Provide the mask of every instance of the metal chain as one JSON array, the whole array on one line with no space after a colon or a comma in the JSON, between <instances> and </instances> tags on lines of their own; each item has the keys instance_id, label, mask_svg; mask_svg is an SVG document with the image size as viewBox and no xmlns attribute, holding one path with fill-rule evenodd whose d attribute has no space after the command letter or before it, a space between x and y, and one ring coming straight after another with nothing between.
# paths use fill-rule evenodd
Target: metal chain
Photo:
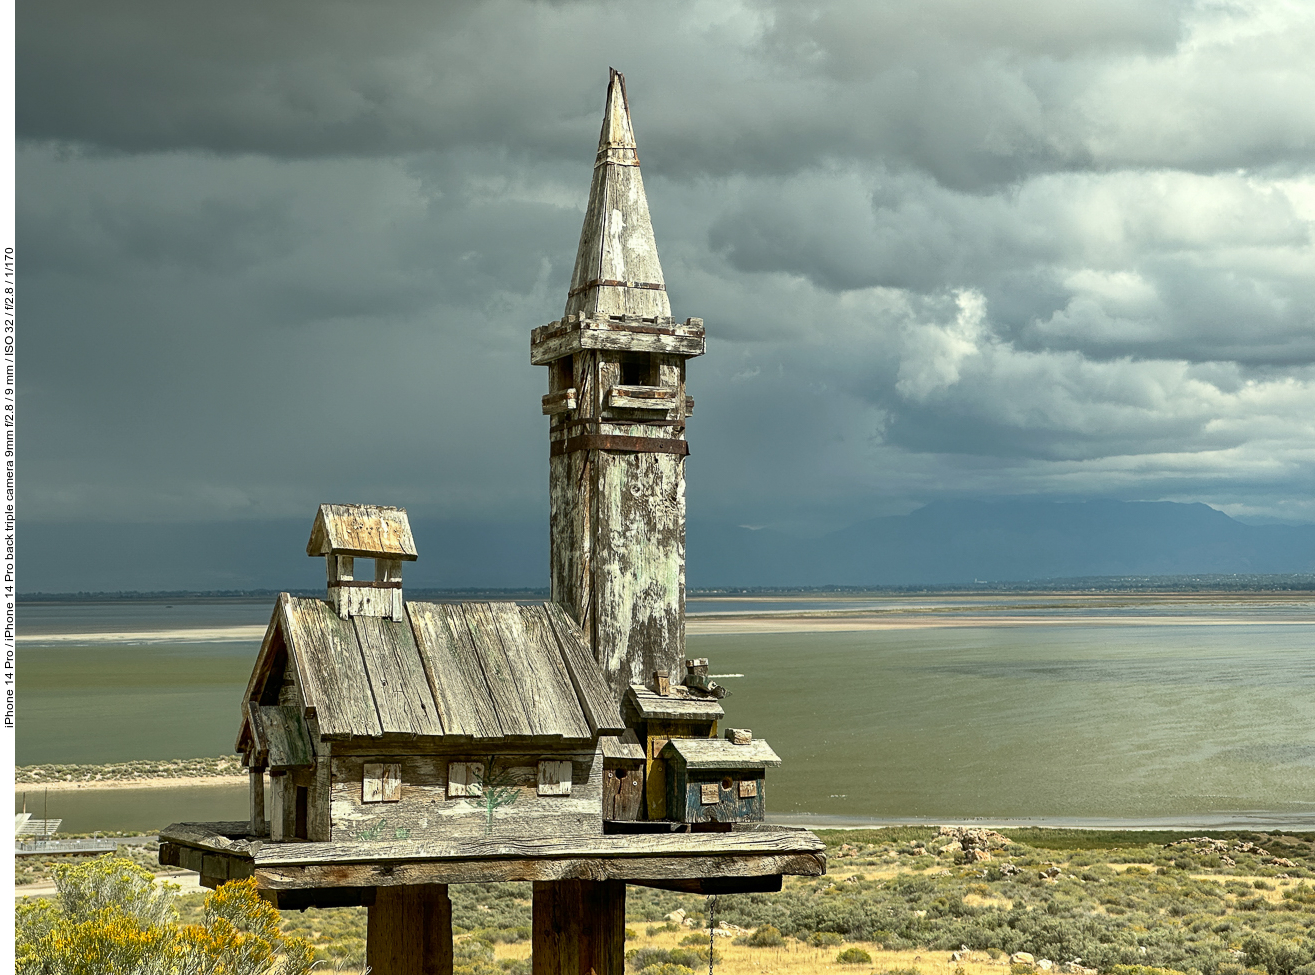
<instances>
[{"instance_id":1,"label":"metal chain","mask_svg":"<svg viewBox=\"0 0 1315 975\"><path fill-rule=\"evenodd\" d=\"M714 952L715 936L714 932L716 925L715 917L716 905L716 895L709 895L708 900L709 944L709 975L714 975Z\"/></svg>"}]
</instances>

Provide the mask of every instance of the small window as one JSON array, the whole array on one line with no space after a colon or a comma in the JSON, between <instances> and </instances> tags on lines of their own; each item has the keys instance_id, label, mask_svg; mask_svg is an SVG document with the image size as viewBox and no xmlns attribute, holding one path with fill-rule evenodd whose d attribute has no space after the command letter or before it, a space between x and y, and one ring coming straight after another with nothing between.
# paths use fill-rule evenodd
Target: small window
<instances>
[{"instance_id":1,"label":"small window","mask_svg":"<svg viewBox=\"0 0 1315 975\"><path fill-rule=\"evenodd\" d=\"M565 761L555 760L543 760L538 763L538 794L542 796L561 795L570 795L572 780L572 764L569 760Z\"/></svg>"},{"instance_id":2,"label":"small window","mask_svg":"<svg viewBox=\"0 0 1315 975\"><path fill-rule=\"evenodd\" d=\"M552 362L553 376L553 381L550 387L551 391L559 391L574 387L573 368L574 356L566 356Z\"/></svg>"},{"instance_id":3,"label":"small window","mask_svg":"<svg viewBox=\"0 0 1315 975\"><path fill-rule=\"evenodd\" d=\"M651 358L647 353L628 353L623 355L620 363L621 371L620 385L645 386L653 385Z\"/></svg>"},{"instance_id":4,"label":"small window","mask_svg":"<svg viewBox=\"0 0 1315 975\"><path fill-rule=\"evenodd\" d=\"M401 800L401 763L386 764L382 763L367 763L363 765L362 803L397 802Z\"/></svg>"},{"instance_id":5,"label":"small window","mask_svg":"<svg viewBox=\"0 0 1315 975\"><path fill-rule=\"evenodd\" d=\"M483 792L484 776L484 764L477 762L453 762L448 764L448 783L447 794L448 798L467 797L481 797Z\"/></svg>"}]
</instances>

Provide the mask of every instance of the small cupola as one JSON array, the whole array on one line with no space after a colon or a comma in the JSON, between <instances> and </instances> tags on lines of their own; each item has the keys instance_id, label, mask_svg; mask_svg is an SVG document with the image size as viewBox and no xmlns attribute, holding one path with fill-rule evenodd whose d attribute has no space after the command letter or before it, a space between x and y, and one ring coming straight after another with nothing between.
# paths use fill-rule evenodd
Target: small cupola
<instances>
[{"instance_id":1,"label":"small cupola","mask_svg":"<svg viewBox=\"0 0 1315 975\"><path fill-rule=\"evenodd\" d=\"M321 504L307 547L308 556L324 556L327 564L327 599L341 619L355 616L380 617L403 621L402 562L417 560L417 553L405 509L385 506L365 505ZM373 559L373 578L357 578L372 575L368 571L358 572L356 568L358 559Z\"/></svg>"}]
</instances>

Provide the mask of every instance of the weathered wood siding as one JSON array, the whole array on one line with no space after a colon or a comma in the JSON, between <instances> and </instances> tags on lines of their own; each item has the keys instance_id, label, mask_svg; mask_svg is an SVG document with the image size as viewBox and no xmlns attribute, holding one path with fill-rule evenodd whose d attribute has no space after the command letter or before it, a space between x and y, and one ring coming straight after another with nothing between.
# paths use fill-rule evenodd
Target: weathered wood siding
<instances>
[{"instance_id":1,"label":"weathered wood siding","mask_svg":"<svg viewBox=\"0 0 1315 975\"><path fill-rule=\"evenodd\" d=\"M667 770L667 785L668 791L667 810L670 818L687 823L715 822L724 823L763 822L765 814L765 778L762 772L739 770L732 772L690 771L686 774L669 766ZM706 801L705 789L717 797L713 804ZM740 791L752 791L753 795L741 796ZM741 783L749 784L751 789L741 790Z\"/></svg>"},{"instance_id":2,"label":"weathered wood siding","mask_svg":"<svg viewBox=\"0 0 1315 975\"><path fill-rule=\"evenodd\" d=\"M647 682L658 668L679 674L685 655L684 618L685 584L685 496L684 457L675 454L602 450L577 450L550 458L551 560L552 598L567 610L586 635L618 701L632 682ZM600 428L608 434L676 439L680 436L672 426L651 427L641 423L605 423ZM556 436L567 437L565 420Z\"/></svg>"},{"instance_id":3,"label":"weathered wood siding","mask_svg":"<svg viewBox=\"0 0 1315 975\"><path fill-rule=\"evenodd\" d=\"M488 762L490 753L444 745L424 754L335 755L332 761L331 808L333 842L377 842L485 837L488 818L485 797L448 797L448 765L453 762ZM508 788L515 789L515 801L494 809L492 835L541 835L580 836L601 834L603 795L603 761L598 751L553 751L501 748L493 753L495 774L506 774ZM365 764L400 764L401 786L400 800L389 803L362 802ZM541 795L539 763L546 760L571 762L570 791L568 795Z\"/></svg>"},{"instance_id":4,"label":"weathered wood siding","mask_svg":"<svg viewBox=\"0 0 1315 975\"><path fill-rule=\"evenodd\" d=\"M684 457L652 453L625 454L602 451L599 458L596 548L594 560L595 588L595 644L601 665L618 697L633 683L649 681L655 670L662 669L677 673L684 660L684 547L685 502Z\"/></svg>"},{"instance_id":5,"label":"weathered wood siding","mask_svg":"<svg viewBox=\"0 0 1315 975\"><path fill-rule=\"evenodd\" d=\"M640 819L643 802L644 770L642 766L607 768L604 774L603 819L615 821L632 821Z\"/></svg>"}]
</instances>

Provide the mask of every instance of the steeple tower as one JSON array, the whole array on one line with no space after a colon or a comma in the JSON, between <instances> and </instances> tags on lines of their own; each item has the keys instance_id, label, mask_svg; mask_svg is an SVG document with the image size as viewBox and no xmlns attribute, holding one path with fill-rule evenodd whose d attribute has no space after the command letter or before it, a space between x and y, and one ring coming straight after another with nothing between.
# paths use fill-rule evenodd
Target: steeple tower
<instances>
[{"instance_id":1,"label":"steeple tower","mask_svg":"<svg viewBox=\"0 0 1315 975\"><path fill-rule=\"evenodd\" d=\"M563 319L532 331L531 362L549 366L549 392L543 399L543 413L550 416L551 594L578 621L619 700L632 683L653 684L655 671L668 671L677 684L685 656L684 591L686 421L694 402L685 395L685 360L705 352L704 328L701 319L672 319L644 191L623 75L612 69L588 204Z\"/></svg>"}]
</instances>

